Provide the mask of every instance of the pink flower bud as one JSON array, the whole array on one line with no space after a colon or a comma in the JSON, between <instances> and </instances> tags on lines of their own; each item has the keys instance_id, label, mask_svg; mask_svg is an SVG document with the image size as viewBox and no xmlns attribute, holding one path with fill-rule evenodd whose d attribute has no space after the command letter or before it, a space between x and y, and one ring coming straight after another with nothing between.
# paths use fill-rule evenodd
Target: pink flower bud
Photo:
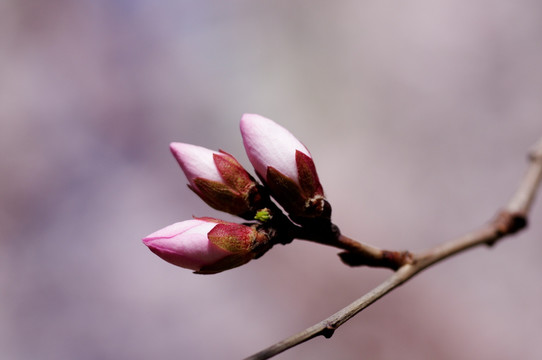
<instances>
[{"instance_id":1,"label":"pink flower bud","mask_svg":"<svg viewBox=\"0 0 542 360\"><path fill-rule=\"evenodd\" d=\"M186 176L189 182L188 186L210 206L221 211L251 219L261 199L256 182L233 156L223 151L216 152L199 146L181 143L170 143L170 149Z\"/></svg>"},{"instance_id":2,"label":"pink flower bud","mask_svg":"<svg viewBox=\"0 0 542 360\"><path fill-rule=\"evenodd\" d=\"M257 250L261 250L268 241L267 235L260 233L252 227L244 225L226 222L209 218L197 218L170 225L149 235L143 239L143 243L154 253L168 262L181 267L194 270L198 273L207 274L216 273L242 265L254 258L257 254Z\"/></svg>"},{"instance_id":3,"label":"pink flower bud","mask_svg":"<svg viewBox=\"0 0 542 360\"><path fill-rule=\"evenodd\" d=\"M294 216L309 217L330 216L330 207L325 199L322 187L319 181L315 166L309 151L299 140L286 129L271 120L255 114L244 114L241 120L240 127L245 148L249 159L257 173L270 189L273 196L283 207L287 212Z\"/></svg>"}]
</instances>

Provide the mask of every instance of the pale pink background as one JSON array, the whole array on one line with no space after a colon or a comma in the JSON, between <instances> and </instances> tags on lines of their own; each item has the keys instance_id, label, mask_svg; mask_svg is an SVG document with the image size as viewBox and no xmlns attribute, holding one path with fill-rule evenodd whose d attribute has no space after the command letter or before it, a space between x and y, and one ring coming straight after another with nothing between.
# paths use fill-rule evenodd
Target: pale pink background
<instances>
[{"instance_id":1,"label":"pale pink background","mask_svg":"<svg viewBox=\"0 0 542 360\"><path fill-rule=\"evenodd\" d=\"M302 1L4 0L0 2L0 350L2 359L240 359L319 321L371 289L391 273L386 270L343 267L333 249L300 242L278 247L249 265L214 276L199 276L161 261L140 242L142 237L164 226L193 216L221 216L191 193L167 146L173 140L229 151L248 166L237 124L243 112L260 113L291 129L311 151L338 224L346 234L381 247L414 250L432 246L466 232L489 219L510 196L525 168L525 152L542 133L542 2L524 0ZM490 249L479 248L425 272L340 328L332 339L319 338L281 355L278 359L541 359L542 351L542 203L537 202L529 230Z\"/></svg>"}]
</instances>

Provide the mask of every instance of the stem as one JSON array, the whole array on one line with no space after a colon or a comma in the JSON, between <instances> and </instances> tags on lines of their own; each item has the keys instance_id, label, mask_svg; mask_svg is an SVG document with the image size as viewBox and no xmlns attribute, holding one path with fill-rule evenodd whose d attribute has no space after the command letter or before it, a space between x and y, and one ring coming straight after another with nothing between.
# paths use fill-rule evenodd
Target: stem
<instances>
[{"instance_id":1,"label":"stem","mask_svg":"<svg viewBox=\"0 0 542 360\"><path fill-rule=\"evenodd\" d=\"M339 254L342 261L349 266L361 266L382 267L396 270L403 265L412 262L412 255L407 251L394 251L384 250L377 247L359 242L341 234L339 228L327 219L313 219L311 223L306 223L299 227L295 227L295 233L292 235L297 239L310 241L325 245L336 247L345 251Z\"/></svg>"},{"instance_id":2,"label":"stem","mask_svg":"<svg viewBox=\"0 0 542 360\"><path fill-rule=\"evenodd\" d=\"M343 235L340 235L338 241L346 246L340 248L348 250L339 254L339 255L344 263L350 266L360 266L383 267L395 270L399 269L403 265L408 264L412 262L412 254L407 251L395 251L383 250L370 245L360 243Z\"/></svg>"}]
</instances>

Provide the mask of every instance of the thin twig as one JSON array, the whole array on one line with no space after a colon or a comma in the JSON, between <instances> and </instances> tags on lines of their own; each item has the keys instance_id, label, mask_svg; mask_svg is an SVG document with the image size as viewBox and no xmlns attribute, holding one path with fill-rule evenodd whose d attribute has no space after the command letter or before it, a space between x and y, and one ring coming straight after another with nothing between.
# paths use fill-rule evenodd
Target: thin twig
<instances>
[{"instance_id":1,"label":"thin twig","mask_svg":"<svg viewBox=\"0 0 542 360\"><path fill-rule=\"evenodd\" d=\"M305 240L314 242L319 244L331 246L343 250L339 255L344 264L351 266L365 266L387 268L393 270L397 270L402 266L412 262L412 254L407 251L392 251L378 248L374 246L356 241L340 233L339 227L329 222L322 227L323 231L311 231L307 237L306 228L312 229L310 225L300 228L296 238L300 240ZM317 221L315 225L321 225ZM330 231L325 232L329 227Z\"/></svg>"},{"instance_id":2,"label":"thin twig","mask_svg":"<svg viewBox=\"0 0 542 360\"><path fill-rule=\"evenodd\" d=\"M383 267L388 268L393 270L397 270L404 265L412 263L413 259L413 255L407 251L392 251L380 249L367 244L360 243L341 234L338 240L342 243L349 245L341 248L347 251L338 254L345 265L354 266L360 266Z\"/></svg>"},{"instance_id":3,"label":"thin twig","mask_svg":"<svg viewBox=\"0 0 542 360\"><path fill-rule=\"evenodd\" d=\"M477 230L468 233L462 236L422 252L413 254L411 261L407 262L395 271L393 275L368 293L331 316L301 332L271 346L247 358L247 360L260 360L270 358L286 350L318 336L331 337L336 329L364 309L423 270L451 256L471 248L482 245L493 245L500 239L523 229L527 226L527 221L536 193L542 179L542 140L541 138L529 154L530 164L515 193L504 209L488 224L484 225Z\"/></svg>"}]
</instances>

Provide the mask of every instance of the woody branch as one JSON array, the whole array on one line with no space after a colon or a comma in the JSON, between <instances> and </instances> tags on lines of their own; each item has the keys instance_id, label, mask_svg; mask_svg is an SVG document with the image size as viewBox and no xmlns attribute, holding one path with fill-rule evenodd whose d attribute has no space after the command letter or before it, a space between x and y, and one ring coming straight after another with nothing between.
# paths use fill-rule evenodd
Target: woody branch
<instances>
[{"instance_id":1,"label":"woody branch","mask_svg":"<svg viewBox=\"0 0 542 360\"><path fill-rule=\"evenodd\" d=\"M498 213L496 217L478 229L437 246L417 253L405 253L404 263L385 281L346 307L318 323L259 352L247 358L247 360L258 360L270 358L286 350L319 336L331 337L336 329L367 307L407 281L423 270L451 256L481 245L492 246L504 237L511 235L526 228L530 211L542 178L542 137L529 153L529 166L518 187L511 199ZM382 255L383 251L376 249L361 252L371 254L376 258ZM356 250L344 252L350 256L356 258ZM345 255L341 255L344 262Z\"/></svg>"}]
</instances>

